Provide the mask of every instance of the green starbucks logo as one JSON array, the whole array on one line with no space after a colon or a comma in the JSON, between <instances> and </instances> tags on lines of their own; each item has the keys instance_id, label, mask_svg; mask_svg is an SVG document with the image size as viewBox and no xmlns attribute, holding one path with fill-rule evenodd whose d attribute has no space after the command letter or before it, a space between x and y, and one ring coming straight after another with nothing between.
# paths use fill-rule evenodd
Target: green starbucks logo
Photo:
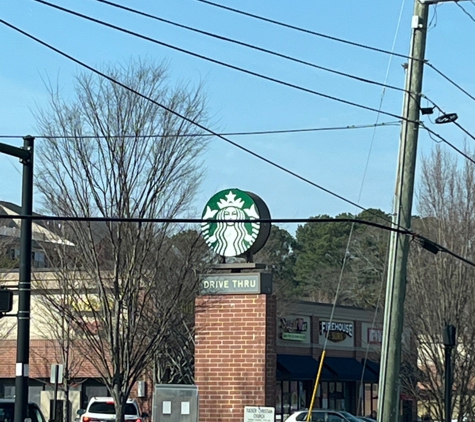
<instances>
[{"instance_id":1,"label":"green starbucks logo","mask_svg":"<svg viewBox=\"0 0 475 422\"><path fill-rule=\"evenodd\" d=\"M202 233L207 244L218 254L225 257L239 256L248 253L254 253L261 249L270 234L270 223L262 223L252 220L269 219L270 215L265 203L256 195L236 189L227 189L216 194L209 200L203 212L202 219L207 221L202 223Z\"/></svg>"}]
</instances>

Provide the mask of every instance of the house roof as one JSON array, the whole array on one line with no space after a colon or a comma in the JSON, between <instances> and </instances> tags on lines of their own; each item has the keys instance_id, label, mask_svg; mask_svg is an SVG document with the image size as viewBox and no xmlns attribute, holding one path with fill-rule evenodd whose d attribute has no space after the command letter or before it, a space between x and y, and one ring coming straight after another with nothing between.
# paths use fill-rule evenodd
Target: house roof
<instances>
[{"instance_id":1,"label":"house roof","mask_svg":"<svg viewBox=\"0 0 475 422\"><path fill-rule=\"evenodd\" d=\"M75 245L63 236L60 235L61 224L55 222L34 220L32 223L32 236L35 241L53 243L73 246ZM20 238L21 219L14 217L21 215L21 207L13 203L5 201L0 201L0 215L5 216L9 216L12 218L0 218L0 236L16 237ZM34 216L41 216L41 214L33 213Z\"/></svg>"}]
</instances>

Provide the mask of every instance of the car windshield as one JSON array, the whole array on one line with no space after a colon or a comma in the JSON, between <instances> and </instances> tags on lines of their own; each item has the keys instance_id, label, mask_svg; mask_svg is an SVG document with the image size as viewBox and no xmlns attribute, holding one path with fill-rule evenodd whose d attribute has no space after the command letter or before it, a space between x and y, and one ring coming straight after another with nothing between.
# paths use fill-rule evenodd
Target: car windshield
<instances>
[{"instance_id":1,"label":"car windshield","mask_svg":"<svg viewBox=\"0 0 475 422\"><path fill-rule=\"evenodd\" d=\"M362 421L350 413L345 411L340 411L339 413L343 415L348 421L353 422L360 422Z\"/></svg>"},{"instance_id":2,"label":"car windshield","mask_svg":"<svg viewBox=\"0 0 475 422\"><path fill-rule=\"evenodd\" d=\"M0 403L0 422L14 422L14 403ZM31 419L32 422L45 422L43 417L35 405L29 404L28 407L27 417Z\"/></svg>"},{"instance_id":3,"label":"car windshield","mask_svg":"<svg viewBox=\"0 0 475 422\"><path fill-rule=\"evenodd\" d=\"M311 419L309 419L313 422L325 421L324 420L324 415L322 412L318 411L312 411ZM306 421L307 419L308 412L303 412L296 416L295 420L298 421Z\"/></svg>"},{"instance_id":4,"label":"car windshield","mask_svg":"<svg viewBox=\"0 0 475 422\"><path fill-rule=\"evenodd\" d=\"M93 402L90 406L89 413L99 413L113 415L116 413L115 410L114 403L108 402ZM125 409L125 415L137 415L138 413L136 407L131 403L127 403Z\"/></svg>"}]
</instances>

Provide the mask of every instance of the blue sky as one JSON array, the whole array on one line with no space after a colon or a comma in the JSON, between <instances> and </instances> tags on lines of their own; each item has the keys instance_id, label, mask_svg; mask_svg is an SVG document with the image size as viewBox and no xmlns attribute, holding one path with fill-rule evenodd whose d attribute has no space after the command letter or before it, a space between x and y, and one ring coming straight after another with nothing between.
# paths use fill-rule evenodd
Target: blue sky
<instances>
[{"instance_id":1,"label":"blue sky","mask_svg":"<svg viewBox=\"0 0 475 422\"><path fill-rule=\"evenodd\" d=\"M395 122L395 118L367 111L238 72L137 38L64 13L31 0L3 0L0 4L0 19L14 25L94 67L112 63L123 63L134 57L168 60L171 84L185 82L194 85L204 82L213 130L225 132L236 132L328 127ZM364 207L391 212L399 138L399 126L258 136L229 136L232 140ZM195 0L149 1L116 0L120 4L183 24L258 46L333 69L402 88L404 84L403 58L390 56L284 28L217 8ZM56 4L199 54L335 97L374 108L379 107L383 93L382 88L331 74L141 17L92 0L72 1L50 0ZM413 3L409 1L342 0L338 2L273 0L215 0L221 4L317 32L379 48L408 54ZM212 139L204 156L205 177L195 202L198 218L206 200L219 190L234 187L254 192L266 201L274 218L304 218L320 214L336 215L342 212L359 212L355 207L266 164L219 139ZM46 80L58 85L65 97L72 96L73 77L84 69L0 23L0 136L36 134L33 111L47 104ZM431 27L428 36L426 57L429 62L471 93L475 93L473 40L475 35L475 23L456 3L430 5ZM457 112L458 122L469 131L475 131L473 120L475 102L447 82L430 68L425 68L423 92L447 112ZM0 156L0 199L20 203L21 167L14 158ZM460 148L467 137L453 125L435 125L424 115L424 123ZM399 115L402 108L402 92L386 89L382 104L382 110ZM427 155L436 144L421 130L418 153ZM468 1L459 3L475 17L475 3ZM20 146L21 140L1 139L7 143ZM292 232L296 225L286 225Z\"/></svg>"}]
</instances>

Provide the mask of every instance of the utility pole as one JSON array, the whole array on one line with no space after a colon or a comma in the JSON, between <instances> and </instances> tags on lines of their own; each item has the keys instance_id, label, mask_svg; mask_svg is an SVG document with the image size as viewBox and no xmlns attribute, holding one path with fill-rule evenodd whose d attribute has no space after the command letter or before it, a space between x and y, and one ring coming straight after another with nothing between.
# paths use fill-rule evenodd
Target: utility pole
<instances>
[{"instance_id":1,"label":"utility pole","mask_svg":"<svg viewBox=\"0 0 475 422\"><path fill-rule=\"evenodd\" d=\"M421 92L427 29L429 3L422 0L415 0L414 13L412 20L412 35L408 66L406 71L405 94L402 114L404 119L401 129L396 185L394 202L393 227L401 227L410 229L412 209L420 111L420 96ZM392 232L390 244L388 274L386 292L386 301L384 318L381 368L380 372L378 402L378 421L383 422L397 422L399 418L400 384L399 378L402 346L402 337L404 317L404 304L406 289L406 271L409 248L409 235Z\"/></svg>"}]
</instances>

